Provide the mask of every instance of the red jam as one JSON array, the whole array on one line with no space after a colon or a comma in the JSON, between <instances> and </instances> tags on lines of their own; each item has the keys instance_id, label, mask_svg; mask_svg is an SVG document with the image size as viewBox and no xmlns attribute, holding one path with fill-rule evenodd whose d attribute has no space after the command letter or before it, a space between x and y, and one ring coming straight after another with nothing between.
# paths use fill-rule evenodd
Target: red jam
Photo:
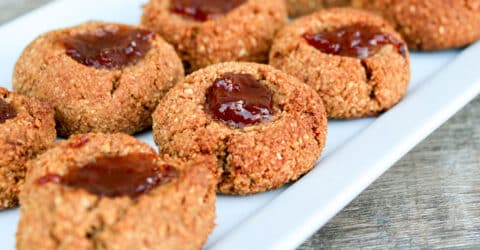
<instances>
[{"instance_id":1,"label":"red jam","mask_svg":"<svg viewBox=\"0 0 480 250\"><path fill-rule=\"evenodd\" d=\"M206 101L206 108L215 118L234 128L241 128L249 125L253 125L272 120L273 113L273 95L272 91L249 74L245 74L225 73L222 78L216 79L213 85L207 90Z\"/></svg>"},{"instance_id":2,"label":"red jam","mask_svg":"<svg viewBox=\"0 0 480 250\"><path fill-rule=\"evenodd\" d=\"M4 123L6 120L10 119L15 118L17 114L13 106L6 102L2 99L0 99L0 124Z\"/></svg>"},{"instance_id":3,"label":"red jam","mask_svg":"<svg viewBox=\"0 0 480 250\"><path fill-rule=\"evenodd\" d=\"M171 4L170 11L177 14L193 19L197 21L205 21L215 19L222 15L243 4L247 0L182 0L171 0Z\"/></svg>"},{"instance_id":4,"label":"red jam","mask_svg":"<svg viewBox=\"0 0 480 250\"><path fill-rule=\"evenodd\" d=\"M64 45L66 49L66 54L81 64L99 69L118 69L128 65L134 64L140 60L147 53L150 48L150 41L154 34L148 30L138 29L132 29L124 27L120 27L117 29L100 29L96 31L79 35L69 38L64 41Z\"/></svg>"},{"instance_id":5,"label":"red jam","mask_svg":"<svg viewBox=\"0 0 480 250\"><path fill-rule=\"evenodd\" d=\"M402 42L390 35L383 32L376 27L362 24L355 24L353 25L344 27L333 31L313 34L308 33L303 35L308 44L325 53L352 57L356 57L360 59L365 59L375 54L385 45L390 44L394 46L400 55L406 57L406 50L405 46Z\"/></svg>"},{"instance_id":6,"label":"red jam","mask_svg":"<svg viewBox=\"0 0 480 250\"><path fill-rule=\"evenodd\" d=\"M177 171L172 167L167 165L157 166L155 163L156 156L149 154L136 153L123 156L107 157L99 158L92 162L81 167L75 168L69 171L66 175L62 176L54 174L48 174L36 180L37 184L42 185L49 183L55 183L65 185L70 187L83 189L93 194L100 196L112 197L127 196L135 198L142 194L147 193L154 188L159 185L167 183L178 176Z\"/></svg>"}]
</instances>

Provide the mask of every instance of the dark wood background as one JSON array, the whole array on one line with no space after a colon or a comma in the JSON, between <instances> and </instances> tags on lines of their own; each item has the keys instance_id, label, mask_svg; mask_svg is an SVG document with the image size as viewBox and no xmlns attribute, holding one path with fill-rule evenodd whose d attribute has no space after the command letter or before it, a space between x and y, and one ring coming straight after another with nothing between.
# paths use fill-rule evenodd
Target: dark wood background
<instances>
[{"instance_id":1,"label":"dark wood background","mask_svg":"<svg viewBox=\"0 0 480 250\"><path fill-rule=\"evenodd\" d=\"M353 248L395 248L399 249L416 248L480 248L480 97L478 97L405 156L327 224L298 248L304 250L314 249ZM30 10L49 2L51 0L0 0L0 23L10 20Z\"/></svg>"}]
</instances>

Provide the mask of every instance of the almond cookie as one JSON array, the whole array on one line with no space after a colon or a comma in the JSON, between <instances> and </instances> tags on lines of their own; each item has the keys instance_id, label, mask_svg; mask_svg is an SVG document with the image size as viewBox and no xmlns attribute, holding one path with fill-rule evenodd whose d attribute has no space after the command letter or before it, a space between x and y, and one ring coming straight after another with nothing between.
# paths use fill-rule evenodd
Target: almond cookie
<instances>
[{"instance_id":1,"label":"almond cookie","mask_svg":"<svg viewBox=\"0 0 480 250\"><path fill-rule=\"evenodd\" d=\"M275 33L287 20L286 6L283 0L230 0L226 1L206 0L151 0L144 8L144 12L141 23L147 27L158 32L169 42L175 46L184 63L187 73L215 63L230 61L241 61L266 62L268 58L268 52Z\"/></svg>"},{"instance_id":2,"label":"almond cookie","mask_svg":"<svg viewBox=\"0 0 480 250\"><path fill-rule=\"evenodd\" d=\"M187 163L167 158L163 159L158 156L151 147L130 136L123 134L85 134L72 136L69 140L61 142L35 160L28 161L28 173L25 185L20 195L21 204L19 225L17 235L17 249L200 249L214 225L215 211L215 180L204 165L209 163L205 160Z\"/></svg>"},{"instance_id":3,"label":"almond cookie","mask_svg":"<svg viewBox=\"0 0 480 250\"><path fill-rule=\"evenodd\" d=\"M351 0L286 0L288 12L289 16L294 17L309 14L320 9L334 7L347 6Z\"/></svg>"},{"instance_id":4,"label":"almond cookie","mask_svg":"<svg viewBox=\"0 0 480 250\"><path fill-rule=\"evenodd\" d=\"M270 54L270 64L312 86L323 99L329 118L356 118L375 115L389 109L401 100L407 89L410 78L409 56L406 45L399 34L385 21L379 17L364 11L349 9L331 9L317 12L311 15L299 18L281 30L275 39Z\"/></svg>"},{"instance_id":5,"label":"almond cookie","mask_svg":"<svg viewBox=\"0 0 480 250\"><path fill-rule=\"evenodd\" d=\"M212 169L218 179L217 192L228 194L252 194L276 188L295 180L310 170L318 158L324 146L327 130L326 114L321 100L314 90L294 78L267 65L248 63L231 62L214 65L195 72L185 78L184 82L175 86L160 103L153 116L154 137L161 153L171 155L189 160L199 156L205 156L216 160L217 164Z\"/></svg>"},{"instance_id":6,"label":"almond cookie","mask_svg":"<svg viewBox=\"0 0 480 250\"><path fill-rule=\"evenodd\" d=\"M403 36L411 49L424 50L436 50L461 47L480 39L480 0L467 0L463 1L451 0L352 0L352 6L369 10L374 12L382 16L392 24Z\"/></svg>"},{"instance_id":7,"label":"almond cookie","mask_svg":"<svg viewBox=\"0 0 480 250\"><path fill-rule=\"evenodd\" d=\"M12 207L18 204L18 194L23 185L26 171L26 162L46 150L55 141L56 135L53 111L48 104L20 95L10 92L4 88L0 88L0 210Z\"/></svg>"},{"instance_id":8,"label":"almond cookie","mask_svg":"<svg viewBox=\"0 0 480 250\"><path fill-rule=\"evenodd\" d=\"M53 31L40 36L27 47L16 64L13 77L13 86L16 91L48 102L55 110L58 133L65 137L71 134L90 132L123 132L132 134L151 127L151 114L160 99L174 84L183 79L184 74L182 65L172 46L168 44L159 36L143 28L119 24L96 22L90 22L79 26Z\"/></svg>"}]
</instances>

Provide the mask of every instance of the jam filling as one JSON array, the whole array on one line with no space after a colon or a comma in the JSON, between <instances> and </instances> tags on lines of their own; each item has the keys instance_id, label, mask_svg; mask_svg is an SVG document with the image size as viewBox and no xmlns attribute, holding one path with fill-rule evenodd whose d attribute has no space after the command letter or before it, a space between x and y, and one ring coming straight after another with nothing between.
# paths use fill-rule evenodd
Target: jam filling
<instances>
[{"instance_id":1,"label":"jam filling","mask_svg":"<svg viewBox=\"0 0 480 250\"><path fill-rule=\"evenodd\" d=\"M355 24L332 31L314 34L307 33L303 35L308 44L325 53L352 57L356 57L360 59L365 59L375 54L385 45L390 44L394 46L398 53L405 57L406 55L406 50L405 46L402 42L390 35L383 32L376 27L362 24Z\"/></svg>"},{"instance_id":2,"label":"jam filling","mask_svg":"<svg viewBox=\"0 0 480 250\"><path fill-rule=\"evenodd\" d=\"M177 14L199 21L203 22L204 21L215 19L237 7L247 1L245 0L186 0L171 0L171 4L170 11Z\"/></svg>"},{"instance_id":3,"label":"jam filling","mask_svg":"<svg viewBox=\"0 0 480 250\"><path fill-rule=\"evenodd\" d=\"M83 166L70 170L66 175L62 176L55 174L48 174L36 180L36 184L43 185L49 183L55 183L64 185L75 188L80 188L98 196L114 197L127 196L135 198L142 194L147 193L157 186L167 183L173 179L178 177L178 173L173 167L166 165L157 166L155 163L156 156L149 154L135 153L124 156L106 157L98 158L94 161Z\"/></svg>"},{"instance_id":4,"label":"jam filling","mask_svg":"<svg viewBox=\"0 0 480 250\"><path fill-rule=\"evenodd\" d=\"M10 119L15 118L17 114L13 106L6 102L2 99L0 99L0 124L1 124L7 121L6 120Z\"/></svg>"},{"instance_id":5,"label":"jam filling","mask_svg":"<svg viewBox=\"0 0 480 250\"><path fill-rule=\"evenodd\" d=\"M141 29L132 29L124 27L120 27L117 29L100 29L96 31L77 35L73 37L69 38L64 41L64 45L66 49L66 54L81 64L99 69L118 69L128 65L134 64L140 60L149 50L151 46L150 41L154 34L153 32Z\"/></svg>"},{"instance_id":6,"label":"jam filling","mask_svg":"<svg viewBox=\"0 0 480 250\"><path fill-rule=\"evenodd\" d=\"M253 125L272 120L273 114L273 95L272 91L249 74L226 73L220 78L216 79L213 85L207 90L206 101L206 108L216 119L221 121L234 128L242 128L249 125Z\"/></svg>"}]
</instances>

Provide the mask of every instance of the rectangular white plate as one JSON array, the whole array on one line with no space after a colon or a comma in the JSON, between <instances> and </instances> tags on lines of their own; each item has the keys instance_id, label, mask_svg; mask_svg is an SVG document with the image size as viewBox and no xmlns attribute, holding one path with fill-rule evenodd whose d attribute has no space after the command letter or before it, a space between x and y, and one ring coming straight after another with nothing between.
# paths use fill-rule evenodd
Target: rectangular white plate
<instances>
[{"instance_id":1,"label":"rectangular white plate","mask_svg":"<svg viewBox=\"0 0 480 250\"><path fill-rule=\"evenodd\" d=\"M477 71L480 60L480 42L461 51L450 51L431 53L412 53L412 81L408 94L402 102L390 111L377 118L329 122L329 132L326 148L315 169L294 184L282 189L248 197L233 197L219 196L217 203L217 225L205 247L207 249L290 249L299 245L345 206L403 155L472 99L480 92L480 75ZM11 89L11 77L14 64L24 47L38 35L52 29L74 25L90 20L102 20L138 24L141 13L141 5L147 0L86 0L82 1L68 0L61 0L52 3L0 27L0 85ZM14 238L18 217L18 208L0 212L0 249L14 249ZM154 147L151 133L147 132L137 136Z\"/></svg>"}]
</instances>

